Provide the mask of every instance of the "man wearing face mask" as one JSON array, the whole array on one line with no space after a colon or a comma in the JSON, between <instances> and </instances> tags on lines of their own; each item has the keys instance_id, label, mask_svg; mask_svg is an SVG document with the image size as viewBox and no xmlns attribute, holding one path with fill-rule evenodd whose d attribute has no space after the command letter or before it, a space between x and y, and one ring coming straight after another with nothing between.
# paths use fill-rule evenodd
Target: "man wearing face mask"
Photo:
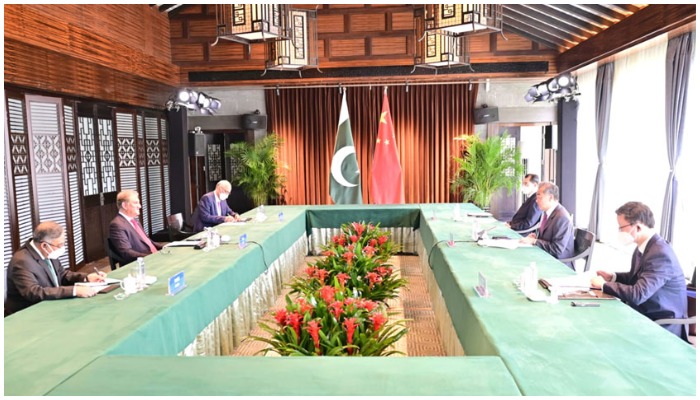
<instances>
[{"instance_id":1,"label":"man wearing face mask","mask_svg":"<svg viewBox=\"0 0 700 400\"><path fill-rule=\"evenodd\" d=\"M538 175L534 174L526 174L522 183L522 193L526 195L527 199L516 212L511 221L506 223L506 226L514 230L519 231L526 230L536 225L539 220L540 220L542 212L537 205L535 193L537 192L539 181Z\"/></svg>"},{"instance_id":2,"label":"man wearing face mask","mask_svg":"<svg viewBox=\"0 0 700 400\"><path fill-rule=\"evenodd\" d=\"M639 202L628 202L616 210L620 243L625 245L635 243L636 247L632 258L630 272L616 273L601 271L590 281L593 288L602 288L603 292L617 297L641 313L653 320L672 318L687 318L687 298L685 277L674 252L668 243L653 231L654 217L649 207ZM682 325L662 325L668 330L682 338Z\"/></svg>"},{"instance_id":3,"label":"man wearing face mask","mask_svg":"<svg viewBox=\"0 0 700 400\"><path fill-rule=\"evenodd\" d=\"M215 190L202 196L193 215L193 228L195 232L200 232L206 227L211 227L226 222L232 222L240 220L238 215L231 210L226 201L231 191L231 185L227 180L222 180L217 183Z\"/></svg>"},{"instance_id":4,"label":"man wearing face mask","mask_svg":"<svg viewBox=\"0 0 700 400\"><path fill-rule=\"evenodd\" d=\"M7 299L5 303L5 316L9 315L44 300L51 300L75 297L93 297L96 293L95 288L84 286L73 286L77 282L103 282L105 277L104 272L85 274L64 269L58 259L65 253L65 236L63 227L52 221L46 221L39 224L34 230L32 238L14 253L8 265L7 276Z\"/></svg>"}]
</instances>

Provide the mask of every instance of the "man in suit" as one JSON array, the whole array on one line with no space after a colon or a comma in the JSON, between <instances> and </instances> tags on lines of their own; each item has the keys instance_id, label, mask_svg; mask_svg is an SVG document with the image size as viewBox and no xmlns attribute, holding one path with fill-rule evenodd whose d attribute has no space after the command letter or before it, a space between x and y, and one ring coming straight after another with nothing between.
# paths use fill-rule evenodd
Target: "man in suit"
<instances>
[{"instance_id":1,"label":"man in suit","mask_svg":"<svg viewBox=\"0 0 700 400\"><path fill-rule=\"evenodd\" d=\"M566 208L559 203L559 189L554 183L548 182L542 182L538 187L536 198L537 205L542 211L542 219L536 233L532 233L521 240L521 242L531 244L541 248L553 256L558 259L568 258L574 256L573 224ZM573 269L572 263L567 263L568 266Z\"/></svg>"},{"instance_id":2,"label":"man in suit","mask_svg":"<svg viewBox=\"0 0 700 400\"><path fill-rule=\"evenodd\" d=\"M231 210L226 201L231 191L231 185L227 180L222 180L217 183L215 190L202 196L193 215L193 228L195 232L200 232L206 227L211 227L226 222L232 222L240 220L238 215Z\"/></svg>"},{"instance_id":3,"label":"man in suit","mask_svg":"<svg viewBox=\"0 0 700 400\"><path fill-rule=\"evenodd\" d=\"M539 176L535 174L526 174L522 183L522 193L528 197L515 214L510 222L506 223L506 226L514 230L519 231L526 230L535 226L540 219L542 214L542 212L537 205L535 192L537 192L539 181Z\"/></svg>"},{"instance_id":4,"label":"man in suit","mask_svg":"<svg viewBox=\"0 0 700 400\"><path fill-rule=\"evenodd\" d=\"M109 238L115 251L124 262L124 264L130 263L139 257L143 257L156 252L163 247L161 244L153 241L148 237L138 220L140 212L141 206L138 193L132 190L125 190L117 194L117 205L119 212L111 222L109 232Z\"/></svg>"},{"instance_id":5,"label":"man in suit","mask_svg":"<svg viewBox=\"0 0 700 400\"><path fill-rule=\"evenodd\" d=\"M103 282L105 277L104 272L85 274L64 269L58 259L65 253L65 236L63 227L52 221L45 221L36 226L33 232L33 237L14 253L8 265L7 276L7 298L5 304L5 316L21 310L44 300L51 300L76 297L93 297L96 293L94 288L86 286L73 286L77 282Z\"/></svg>"},{"instance_id":6,"label":"man in suit","mask_svg":"<svg viewBox=\"0 0 700 400\"><path fill-rule=\"evenodd\" d=\"M619 273L600 271L591 279L591 287L602 288L603 292L617 297L644 315L653 320L672 318L687 318L687 297L685 277L674 251L666 241L653 231L654 217L649 207L639 202L628 202L616 210L618 225L618 241L624 245L635 243L636 247L632 257L630 272ZM681 325L662 325L667 329L682 338L684 333Z\"/></svg>"}]
</instances>

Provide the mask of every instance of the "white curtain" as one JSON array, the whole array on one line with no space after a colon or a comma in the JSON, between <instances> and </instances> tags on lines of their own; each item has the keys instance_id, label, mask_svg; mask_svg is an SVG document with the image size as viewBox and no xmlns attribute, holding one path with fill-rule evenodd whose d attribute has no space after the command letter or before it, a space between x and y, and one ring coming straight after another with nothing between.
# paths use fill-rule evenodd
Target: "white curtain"
<instances>
[{"instance_id":1,"label":"white curtain","mask_svg":"<svg viewBox=\"0 0 700 400\"><path fill-rule=\"evenodd\" d=\"M629 201L641 201L650 207L656 219L660 219L663 206L664 191L669 169L666 152L665 111L665 60L667 36L663 35L627 51L616 58L607 156L605 187L600 220L599 239L604 242L611 242L615 240L618 228L615 211L620 206Z\"/></svg>"},{"instance_id":2,"label":"white curtain","mask_svg":"<svg viewBox=\"0 0 700 400\"><path fill-rule=\"evenodd\" d=\"M588 229L591 210L590 210L598 162L596 143L595 90L597 67L595 63L577 71L577 81L580 93L577 127L576 187L576 210L569 210L574 213L575 221L575 226Z\"/></svg>"},{"instance_id":3,"label":"white curtain","mask_svg":"<svg viewBox=\"0 0 700 400\"><path fill-rule=\"evenodd\" d=\"M678 197L676 207L676 216L673 235L673 247L687 278L692 277L693 271L700 263L700 252L698 248L697 231L700 224L700 212L698 212L698 199L700 195L699 181L700 165L700 119L698 113L700 109L700 80L698 76L697 65L694 59L691 68L685 123L685 134L683 140L683 151L677 165L676 175L678 182Z\"/></svg>"}]
</instances>

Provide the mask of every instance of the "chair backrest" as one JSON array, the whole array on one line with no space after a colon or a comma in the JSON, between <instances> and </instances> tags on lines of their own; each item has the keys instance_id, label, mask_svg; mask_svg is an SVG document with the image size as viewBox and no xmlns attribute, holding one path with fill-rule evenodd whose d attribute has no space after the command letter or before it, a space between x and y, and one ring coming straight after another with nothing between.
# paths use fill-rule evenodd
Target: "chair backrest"
<instances>
[{"instance_id":1,"label":"chair backrest","mask_svg":"<svg viewBox=\"0 0 700 400\"><path fill-rule=\"evenodd\" d=\"M105 239L104 245L105 251L109 260L111 271L121 267L125 263L117 253L113 246L109 237Z\"/></svg>"},{"instance_id":2,"label":"chair backrest","mask_svg":"<svg viewBox=\"0 0 700 400\"><path fill-rule=\"evenodd\" d=\"M590 269L590 266L592 251L595 241L595 234L587 230L579 228L576 228L575 233L574 246L575 254L576 254L575 258L585 258L585 262L584 273Z\"/></svg>"},{"instance_id":3,"label":"chair backrest","mask_svg":"<svg viewBox=\"0 0 700 400\"><path fill-rule=\"evenodd\" d=\"M184 225L184 222L183 218L182 213L178 213L168 216L168 226L173 229L178 230L182 230Z\"/></svg>"}]
</instances>

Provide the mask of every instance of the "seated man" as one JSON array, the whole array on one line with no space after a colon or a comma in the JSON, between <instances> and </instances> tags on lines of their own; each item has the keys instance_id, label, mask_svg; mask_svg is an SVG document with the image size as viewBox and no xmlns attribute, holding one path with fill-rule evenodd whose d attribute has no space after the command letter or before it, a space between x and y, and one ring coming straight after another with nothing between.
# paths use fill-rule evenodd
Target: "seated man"
<instances>
[{"instance_id":1,"label":"seated man","mask_svg":"<svg viewBox=\"0 0 700 400\"><path fill-rule=\"evenodd\" d=\"M526 174L522 183L522 193L526 195L527 199L521 206L515 214L510 222L506 223L506 226L514 230L519 231L526 230L535 226L540 219L542 214L542 212L537 205L536 198L536 194L539 182L539 177L535 174Z\"/></svg>"},{"instance_id":2,"label":"seated man","mask_svg":"<svg viewBox=\"0 0 700 400\"><path fill-rule=\"evenodd\" d=\"M540 225L536 232L529 235L521 240L522 243L532 244L543 249L557 259L568 258L574 256L573 224L566 209L559 202L559 189L554 183L548 182L541 182L536 195L536 201L539 208L543 211L542 218ZM568 263L568 266L573 269L572 263Z\"/></svg>"},{"instance_id":3,"label":"seated man","mask_svg":"<svg viewBox=\"0 0 700 400\"><path fill-rule=\"evenodd\" d=\"M73 286L77 282L100 282L104 281L105 274L101 272L88 274L71 271L63 268L58 258L65 254L65 236L63 227L52 221L46 221L39 224L34 230L32 238L14 253L8 265L7 276L7 298L5 304L5 316L26 308L41 301L77 297L93 297L96 293L95 288L84 286Z\"/></svg>"},{"instance_id":4,"label":"seated man","mask_svg":"<svg viewBox=\"0 0 700 400\"><path fill-rule=\"evenodd\" d=\"M117 196L117 204L119 212L110 223L110 232L109 237L115 251L124 262L124 264L130 263L139 257L143 257L156 252L163 247L161 244L153 241L148 237L138 220L141 207L138 193L132 190L127 190L120 192Z\"/></svg>"},{"instance_id":5,"label":"seated man","mask_svg":"<svg viewBox=\"0 0 700 400\"><path fill-rule=\"evenodd\" d=\"M231 210L226 201L231 191L231 185L227 180L222 180L217 183L215 190L202 196L193 215L193 226L194 232L201 232L206 227L212 227L225 222L233 222L239 220L238 215Z\"/></svg>"},{"instance_id":6,"label":"seated man","mask_svg":"<svg viewBox=\"0 0 700 400\"><path fill-rule=\"evenodd\" d=\"M597 271L597 276L591 279L591 287L602 288L603 292L615 296L652 320L687 317L687 295L684 274L673 250L669 244L653 231L654 218L650 208L639 202L628 202L616 210L619 229L618 238L621 244L637 244L632 257L630 272L616 273ZM662 325L667 329L682 338L682 325Z\"/></svg>"}]
</instances>

